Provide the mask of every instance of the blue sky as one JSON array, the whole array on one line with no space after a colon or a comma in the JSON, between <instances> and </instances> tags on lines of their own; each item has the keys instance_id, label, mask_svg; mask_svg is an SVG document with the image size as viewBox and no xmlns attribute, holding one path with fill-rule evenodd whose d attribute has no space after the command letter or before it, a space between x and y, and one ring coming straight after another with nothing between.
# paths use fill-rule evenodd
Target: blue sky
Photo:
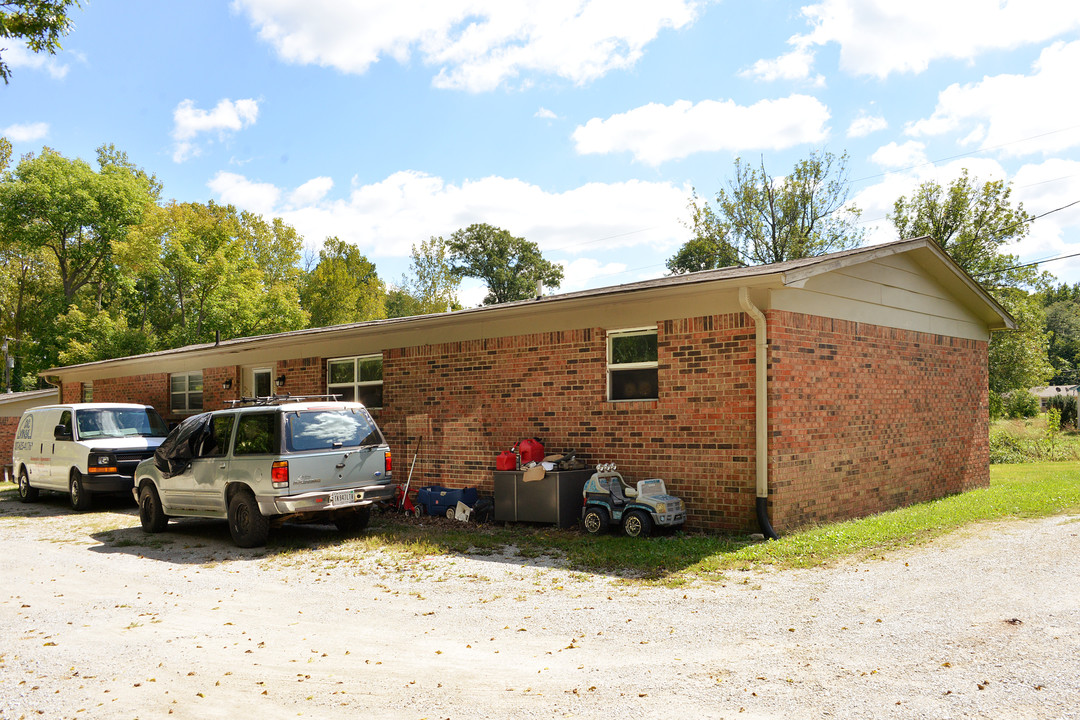
<instances>
[{"instance_id":1,"label":"blue sky","mask_svg":"<svg viewBox=\"0 0 1080 720\"><path fill-rule=\"evenodd\" d=\"M274 0L155 2L84 0L57 56L31 55L11 40L3 54L14 75L0 91L0 131L12 141L16 156L46 147L92 162L99 145L112 143L162 180L166 199L224 202L290 222L302 233L309 254L329 235L357 244L390 284L406 273L411 245L477 222L487 222L538 243L547 258L565 265L564 290L620 284L665 274L664 262L686 239L690 190L711 198L731 177L734 157L764 164L779 177L815 149L850 153L850 197L861 209L869 243L896 239L886 217L896 199L930 178L946 184L965 168L980 180L1007 179L1024 207L1035 216L1080 201L1080 6L1075 0L823 0L819 2L658 0L416 1ZM1080 253L1080 203L1041 218L1011 251L1027 262ZM1044 264L1061 282L1080 283L1080 258ZM467 282L461 293L466 306L480 302L484 289Z\"/></svg>"}]
</instances>

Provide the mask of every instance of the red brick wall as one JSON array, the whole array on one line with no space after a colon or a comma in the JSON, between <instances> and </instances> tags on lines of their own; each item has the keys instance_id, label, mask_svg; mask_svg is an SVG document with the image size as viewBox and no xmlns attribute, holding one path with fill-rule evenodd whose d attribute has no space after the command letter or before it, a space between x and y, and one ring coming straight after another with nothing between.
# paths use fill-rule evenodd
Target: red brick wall
<instances>
[{"instance_id":1,"label":"red brick wall","mask_svg":"<svg viewBox=\"0 0 1080 720\"><path fill-rule=\"evenodd\" d=\"M753 336L741 313L663 322L658 328L660 400L612 403L606 401L606 336L602 329L587 329L400 349L384 354L384 410L379 422L397 450L397 477L405 478L419 434L425 434L413 481L414 485L477 486L490 493L496 455L524 437L539 437L549 453L573 449L590 463L615 461L628 478L662 477L688 504L693 526L744 529L753 513L753 398L748 376L753 358ZM411 435L408 452L403 441Z\"/></svg>"},{"instance_id":2,"label":"red brick wall","mask_svg":"<svg viewBox=\"0 0 1080 720\"><path fill-rule=\"evenodd\" d=\"M0 417L0 466L8 466L12 461L14 439L21 417L16 416L14 417ZM0 476L0 479L5 479L13 481L13 477L4 478Z\"/></svg>"},{"instance_id":3,"label":"red brick wall","mask_svg":"<svg viewBox=\"0 0 1080 720\"><path fill-rule=\"evenodd\" d=\"M987 343L783 312L772 312L768 315L770 343L770 431L772 522L777 529L868 514L988 485Z\"/></svg>"}]
</instances>

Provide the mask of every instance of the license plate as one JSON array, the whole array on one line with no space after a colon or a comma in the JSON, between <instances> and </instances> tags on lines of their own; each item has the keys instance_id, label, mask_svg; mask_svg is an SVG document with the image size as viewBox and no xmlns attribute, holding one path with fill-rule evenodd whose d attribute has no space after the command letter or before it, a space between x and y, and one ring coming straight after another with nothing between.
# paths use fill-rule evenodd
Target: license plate
<instances>
[{"instance_id":1,"label":"license plate","mask_svg":"<svg viewBox=\"0 0 1080 720\"><path fill-rule=\"evenodd\" d=\"M330 504L335 505L352 503L354 500L354 492L350 490L351 491L333 492L330 496Z\"/></svg>"}]
</instances>

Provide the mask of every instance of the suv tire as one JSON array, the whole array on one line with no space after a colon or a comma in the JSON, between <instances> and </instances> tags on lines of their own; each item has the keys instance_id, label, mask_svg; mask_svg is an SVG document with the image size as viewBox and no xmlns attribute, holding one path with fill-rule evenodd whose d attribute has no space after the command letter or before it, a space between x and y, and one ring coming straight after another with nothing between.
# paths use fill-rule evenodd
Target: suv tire
<instances>
[{"instance_id":1,"label":"suv tire","mask_svg":"<svg viewBox=\"0 0 1080 720\"><path fill-rule=\"evenodd\" d=\"M77 470L72 470L69 483L69 497L72 508L77 511L84 511L89 509L91 505L91 498L90 493L86 490L83 482L81 473Z\"/></svg>"},{"instance_id":2,"label":"suv tire","mask_svg":"<svg viewBox=\"0 0 1080 720\"><path fill-rule=\"evenodd\" d=\"M347 534L352 534L361 532L367 527L370 521L370 506L363 506L354 510L342 512L334 517L332 521L336 528L341 532Z\"/></svg>"},{"instance_id":3,"label":"suv tire","mask_svg":"<svg viewBox=\"0 0 1080 720\"><path fill-rule=\"evenodd\" d=\"M35 502L39 496L39 490L30 486L27 472L25 468L20 470L18 481L18 493L21 502L26 503Z\"/></svg>"},{"instance_id":4,"label":"suv tire","mask_svg":"<svg viewBox=\"0 0 1080 720\"><path fill-rule=\"evenodd\" d=\"M152 483L146 481L140 489L139 494L139 513L142 529L148 533L158 533L164 530L168 523L168 517L164 512L158 493Z\"/></svg>"},{"instance_id":5,"label":"suv tire","mask_svg":"<svg viewBox=\"0 0 1080 720\"><path fill-rule=\"evenodd\" d=\"M262 546L266 544L269 531L269 520L261 514L254 496L251 491L245 488L235 492L229 500L228 509L228 521L230 533L235 544L240 547L246 548Z\"/></svg>"}]
</instances>

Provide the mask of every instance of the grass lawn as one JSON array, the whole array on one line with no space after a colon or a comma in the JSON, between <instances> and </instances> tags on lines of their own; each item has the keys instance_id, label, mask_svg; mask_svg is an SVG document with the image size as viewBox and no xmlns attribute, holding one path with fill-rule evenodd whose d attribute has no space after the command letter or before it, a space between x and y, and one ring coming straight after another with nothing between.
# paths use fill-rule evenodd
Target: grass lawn
<instances>
[{"instance_id":1,"label":"grass lawn","mask_svg":"<svg viewBox=\"0 0 1080 720\"><path fill-rule=\"evenodd\" d=\"M361 542L423 554L500 552L513 546L522 556L556 556L566 561L572 569L590 572L605 572L673 584L696 580L720 579L726 571L768 566L779 569L821 565L847 556L871 554L901 547L917 545L974 522L1011 518L1038 517L1069 511L1080 511L1080 462L992 465L989 487L856 520L803 529L773 542L754 542L743 536L722 536L683 532L639 541L613 534L593 538L574 531L522 525L486 527L444 525L434 528L382 516Z\"/></svg>"},{"instance_id":2,"label":"grass lawn","mask_svg":"<svg viewBox=\"0 0 1080 720\"><path fill-rule=\"evenodd\" d=\"M897 548L919 545L958 528L982 521L1045 516L1065 512L1080 512L1080 461L993 465L989 487L856 520L808 528L784 536L773 542L753 541L746 537L683 532L636 540L613 533L593 538L578 531L524 524L479 526L461 524L440 518L410 519L393 512L375 513L371 527L358 538L341 544L340 552L382 549L407 555L515 553L524 558L554 557L568 564L572 570L605 573L673 585L696 581L721 580L728 571L762 567L777 569L813 567L848 557L870 555ZM276 541L272 534L267 553L288 556L310 548ZM0 483L0 497L17 503L14 485Z\"/></svg>"}]
</instances>

